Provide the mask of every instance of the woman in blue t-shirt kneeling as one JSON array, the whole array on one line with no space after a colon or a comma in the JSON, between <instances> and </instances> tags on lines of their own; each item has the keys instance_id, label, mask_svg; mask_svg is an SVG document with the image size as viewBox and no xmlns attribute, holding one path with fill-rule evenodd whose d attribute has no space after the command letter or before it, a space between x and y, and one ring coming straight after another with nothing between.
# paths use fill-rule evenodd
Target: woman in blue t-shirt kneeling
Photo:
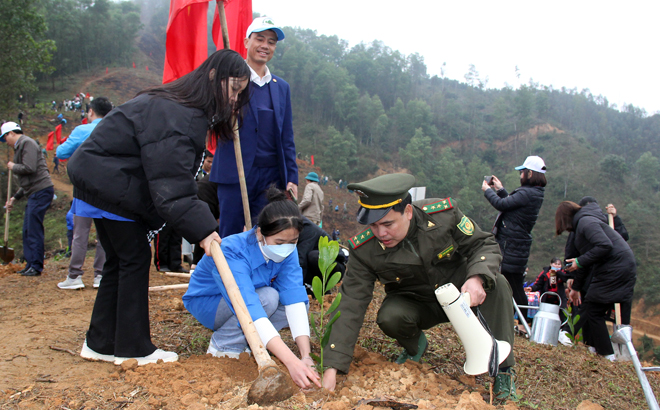
<instances>
[{"instance_id":1,"label":"woman in blue t-shirt kneeling","mask_svg":"<svg viewBox=\"0 0 660 410\"><path fill-rule=\"evenodd\" d=\"M310 355L310 333L307 313L308 299L303 283L302 269L299 265L296 244L304 222L297 206L276 188L272 187L268 193L269 203L259 215L257 226L249 231L227 237L222 240L221 247L262 342L266 348L285 364L294 382L301 387L308 387L312 382L320 387L319 378ZM203 256L191 277L189 287L183 298L184 305L200 323L214 331L207 352L217 357L238 358L241 352L249 352L248 344L239 323L226 289L211 257ZM300 352L299 360L278 335L278 331L288 326Z\"/></svg>"}]
</instances>

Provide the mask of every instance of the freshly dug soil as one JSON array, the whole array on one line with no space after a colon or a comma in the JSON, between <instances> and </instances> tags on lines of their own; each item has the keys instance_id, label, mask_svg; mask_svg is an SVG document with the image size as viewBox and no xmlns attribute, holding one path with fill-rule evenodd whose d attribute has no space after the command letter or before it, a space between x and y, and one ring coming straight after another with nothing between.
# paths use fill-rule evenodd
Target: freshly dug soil
<instances>
[{"instance_id":1,"label":"freshly dug soil","mask_svg":"<svg viewBox=\"0 0 660 410\"><path fill-rule=\"evenodd\" d=\"M257 405L248 406L246 398L249 387L258 374L255 360L244 353L238 360L211 357L205 354L211 332L200 325L183 307L181 300L182 290L150 293L150 310L153 341L160 348L176 351L180 356L179 362L155 364L139 367L129 361L120 366L107 363L86 361L78 355L84 339L96 293L90 272L84 275L83 280L87 287L81 290L59 290L55 284L65 278L69 260L55 261L49 260L41 277L25 278L15 273L21 266L0 266L0 409L213 409L257 409ZM462 346L448 323L427 331L430 346L421 363L396 364L391 361L399 353L399 347L379 330L373 321L384 292L379 287L365 322L350 373L339 377L336 393L315 389L303 391L297 388L295 396L268 408L345 410L350 409L370 410L377 407L435 409L458 409L465 410L533 408L550 409L645 409L644 399L631 363L612 363L588 354L583 346L572 348L561 346L555 348L533 344L520 337L516 337L518 404L495 401L490 405L490 378L466 376L462 369L465 358ZM184 279L166 277L152 270L151 285L180 284ZM647 373L655 392L660 391L660 382L655 373ZM283 340L296 349L287 330L282 332ZM86 261L91 270L92 257ZM319 308L312 303L312 312ZM318 354L318 344L312 347Z\"/></svg>"}]
</instances>

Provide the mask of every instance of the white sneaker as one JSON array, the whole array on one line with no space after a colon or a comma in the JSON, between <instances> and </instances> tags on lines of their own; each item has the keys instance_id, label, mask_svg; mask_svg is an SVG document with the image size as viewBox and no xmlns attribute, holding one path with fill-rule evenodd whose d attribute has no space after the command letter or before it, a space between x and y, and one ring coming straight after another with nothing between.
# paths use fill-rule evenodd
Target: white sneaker
<instances>
[{"instance_id":1,"label":"white sneaker","mask_svg":"<svg viewBox=\"0 0 660 410\"><path fill-rule=\"evenodd\" d=\"M100 275L94 277L93 286L95 288L99 288L102 278L102 276Z\"/></svg>"},{"instance_id":2,"label":"white sneaker","mask_svg":"<svg viewBox=\"0 0 660 410\"><path fill-rule=\"evenodd\" d=\"M77 278L73 279L67 276L66 280L57 284L58 288L63 289L80 289L85 287L85 286L82 280L82 276L78 276Z\"/></svg>"},{"instance_id":3,"label":"white sneaker","mask_svg":"<svg viewBox=\"0 0 660 410\"><path fill-rule=\"evenodd\" d=\"M616 360L616 356L615 354L611 354L609 355L601 356L605 359L610 360L608 361L615 362Z\"/></svg>"},{"instance_id":4,"label":"white sneaker","mask_svg":"<svg viewBox=\"0 0 660 410\"><path fill-rule=\"evenodd\" d=\"M213 347L210 342L208 349L207 350L207 354L210 354L216 357L222 358L223 357L235 359L239 359L240 353L232 352L224 352L220 351ZM244 351L244 352L248 353L248 357L249 356L251 355L251 351L248 346Z\"/></svg>"},{"instance_id":5,"label":"white sneaker","mask_svg":"<svg viewBox=\"0 0 660 410\"><path fill-rule=\"evenodd\" d=\"M589 353L596 354L597 354L597 352L595 348L596 347L590 346L588 348Z\"/></svg>"},{"instance_id":6,"label":"white sneaker","mask_svg":"<svg viewBox=\"0 0 660 410\"><path fill-rule=\"evenodd\" d=\"M116 358L114 355L107 355L98 353L94 351L87 346L86 340L85 340L81 351L80 356L86 359L90 360L99 361L114 362Z\"/></svg>"},{"instance_id":7,"label":"white sneaker","mask_svg":"<svg viewBox=\"0 0 660 410\"><path fill-rule=\"evenodd\" d=\"M144 357L134 357L137 361L139 366L145 365L151 363L157 363L158 360L162 360L165 362L174 362L178 361L178 355L174 352L166 351L158 349L149 355ZM114 361L114 365L119 365L125 361L129 360L134 358L124 357L116 357Z\"/></svg>"},{"instance_id":8,"label":"white sneaker","mask_svg":"<svg viewBox=\"0 0 660 410\"><path fill-rule=\"evenodd\" d=\"M566 331L561 331L559 332L558 341L561 343L566 346L572 346L573 344Z\"/></svg>"}]
</instances>

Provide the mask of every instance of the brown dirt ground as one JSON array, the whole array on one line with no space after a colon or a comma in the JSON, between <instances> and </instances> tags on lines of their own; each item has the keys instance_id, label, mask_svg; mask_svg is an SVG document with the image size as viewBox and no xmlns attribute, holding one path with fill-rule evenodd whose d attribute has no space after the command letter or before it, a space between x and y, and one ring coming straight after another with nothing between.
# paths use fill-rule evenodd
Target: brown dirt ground
<instances>
[{"instance_id":1,"label":"brown dirt ground","mask_svg":"<svg viewBox=\"0 0 660 410\"><path fill-rule=\"evenodd\" d=\"M84 338L96 292L91 286L91 275L84 275L85 289L74 291L58 290L55 284L66 276L68 261L48 261L43 276L35 278L25 278L13 273L21 266L10 265L0 267L0 409L212 409L258 408L247 404L246 397L250 384L258 375L256 363L244 354L239 360L214 358L204 355L211 332L197 323L183 307L181 301L182 290L150 293L150 310L153 341L161 348L178 351L180 362L125 369L106 363L84 361L78 354ZM518 336L516 342L518 392L523 397L518 404L496 402L490 405L489 377L470 377L463 373L464 352L450 325L441 325L428 331L430 346L421 364L409 362L402 366L390 362L398 350L394 343L379 331L373 320L384 292L379 288L367 316L350 374L339 379L336 394L316 390L300 391L291 398L269 408L343 410L351 408L371 410L368 400L380 399L415 405L422 409L565 409L586 408L586 399L606 409L645 409L642 393L630 363L611 363L585 353L585 348L549 347L532 344ZM151 271L151 285L179 284L183 279L166 277ZM660 378L649 372L649 379L656 392L660 391ZM295 346L285 330L282 337L291 346Z\"/></svg>"}]
</instances>

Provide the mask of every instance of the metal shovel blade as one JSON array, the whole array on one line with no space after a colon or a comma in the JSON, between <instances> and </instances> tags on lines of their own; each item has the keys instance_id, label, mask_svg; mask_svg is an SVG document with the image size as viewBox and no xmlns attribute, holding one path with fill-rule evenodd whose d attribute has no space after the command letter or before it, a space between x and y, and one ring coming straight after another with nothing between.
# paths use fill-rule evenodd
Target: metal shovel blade
<instances>
[{"instance_id":1,"label":"metal shovel blade","mask_svg":"<svg viewBox=\"0 0 660 410\"><path fill-rule=\"evenodd\" d=\"M14 252L13 248L9 248L5 242L5 246L0 247L0 259L1 259L6 263L10 263L14 258Z\"/></svg>"}]
</instances>

